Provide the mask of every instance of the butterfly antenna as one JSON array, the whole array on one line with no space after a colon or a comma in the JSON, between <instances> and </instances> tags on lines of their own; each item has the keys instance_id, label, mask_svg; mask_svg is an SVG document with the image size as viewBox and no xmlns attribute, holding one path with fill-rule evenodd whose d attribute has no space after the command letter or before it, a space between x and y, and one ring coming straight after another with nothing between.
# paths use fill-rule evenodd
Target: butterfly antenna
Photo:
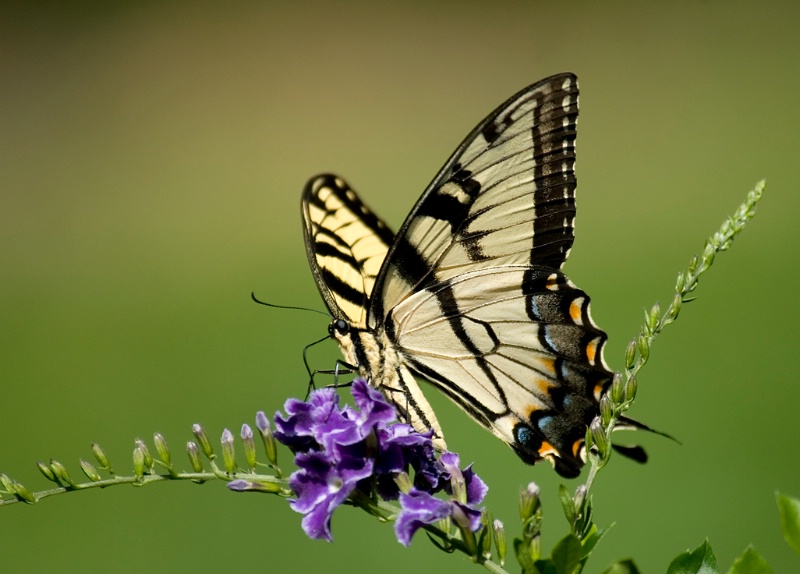
<instances>
[{"instance_id":1,"label":"butterfly antenna","mask_svg":"<svg viewBox=\"0 0 800 574\"><path fill-rule=\"evenodd\" d=\"M324 341L328 340L331 336L327 336L320 339L305 346L303 350L303 361L309 377L307 397L311 390L315 388L314 381L314 376L317 371L312 371L309 364L307 357L307 353L310 348Z\"/></svg>"},{"instance_id":2,"label":"butterfly antenna","mask_svg":"<svg viewBox=\"0 0 800 574\"><path fill-rule=\"evenodd\" d=\"M254 292L251 292L251 299L258 304L273 308L282 309L299 310L308 311L320 314L325 316L330 319L331 317L329 314L318 310L317 309L294 306L280 305L266 302L261 300L256 297Z\"/></svg>"}]
</instances>

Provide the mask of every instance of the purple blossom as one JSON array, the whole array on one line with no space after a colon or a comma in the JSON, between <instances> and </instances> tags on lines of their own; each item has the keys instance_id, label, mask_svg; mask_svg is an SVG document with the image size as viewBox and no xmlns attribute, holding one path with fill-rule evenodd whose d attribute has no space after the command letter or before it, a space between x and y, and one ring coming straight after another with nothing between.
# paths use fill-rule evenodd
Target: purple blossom
<instances>
[{"instance_id":1,"label":"purple blossom","mask_svg":"<svg viewBox=\"0 0 800 574\"><path fill-rule=\"evenodd\" d=\"M298 470L291 475L289 484L297 497L289 501L294 510L304 515L302 526L308 537L332 541L330 521L334 510L358 490L369 496L375 492L385 499L400 499L402 509L395 526L398 540L408 546L416 529L449 516L462 528L477 530L480 526L481 512L473 507L483 500L488 488L469 467L460 471L458 455L445 452L437 461L432 442L432 431L420 434L407 424L390 424L397 418L394 408L378 390L357 379L352 384L351 391L356 407L339 407L339 397L332 388L313 391L307 403L292 398L284 404L285 415L279 412L275 416L275 439L293 449ZM400 473L410 474L413 469L413 486L408 494L403 494L394 479ZM432 495L442 489L453 496L459 493L460 500L440 500Z\"/></svg>"},{"instance_id":2,"label":"purple blossom","mask_svg":"<svg viewBox=\"0 0 800 574\"><path fill-rule=\"evenodd\" d=\"M427 492L412 489L409 493L400 495L400 501L402 509L395 522L395 531L398 541L405 546L410 545L411 539L416 531L423 526L433 524L446 517L451 515L452 509L449 501L440 500Z\"/></svg>"}]
</instances>

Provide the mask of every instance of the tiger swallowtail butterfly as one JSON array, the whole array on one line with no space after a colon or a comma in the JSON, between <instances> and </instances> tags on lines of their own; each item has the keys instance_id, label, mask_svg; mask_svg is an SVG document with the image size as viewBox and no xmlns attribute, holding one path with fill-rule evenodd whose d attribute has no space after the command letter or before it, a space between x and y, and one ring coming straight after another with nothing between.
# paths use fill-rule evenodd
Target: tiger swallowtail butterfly
<instances>
[{"instance_id":1,"label":"tiger swallowtail butterfly","mask_svg":"<svg viewBox=\"0 0 800 574\"><path fill-rule=\"evenodd\" d=\"M529 465L546 458L563 477L577 477L585 459L584 439L587 426L599 412L599 400L614 376L602 358L606 336L591 320L588 295L573 284L560 270L573 243L576 208L575 146L578 111L578 83L575 75L563 72L530 85L508 99L472 130L426 189L396 234L368 208L342 178L328 174L313 177L302 194L302 213L307 254L317 286L333 318L328 332L338 342L347 364L394 403L401 419L421 431L433 428L436 448L445 449L443 430L414 377L424 378L509 446Z\"/></svg>"}]
</instances>

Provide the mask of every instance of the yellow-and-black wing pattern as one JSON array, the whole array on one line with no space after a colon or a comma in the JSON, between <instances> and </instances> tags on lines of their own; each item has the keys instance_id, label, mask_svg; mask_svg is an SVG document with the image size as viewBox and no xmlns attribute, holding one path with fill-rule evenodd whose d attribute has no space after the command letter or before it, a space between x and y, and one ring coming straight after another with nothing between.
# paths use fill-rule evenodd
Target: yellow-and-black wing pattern
<instances>
[{"instance_id":1,"label":"yellow-and-black wing pattern","mask_svg":"<svg viewBox=\"0 0 800 574\"><path fill-rule=\"evenodd\" d=\"M304 191L303 204L307 250L314 275L334 320L330 328L348 362L392 400L402 415L418 429L434 428L440 448L444 445L440 428L414 379L415 374L434 384L469 414L512 447L529 464L547 458L563 476L577 476L583 463L583 438L588 424L598 412L599 399L612 377L601 356L606 336L590 319L588 296L572 284L560 270L573 243L576 179L574 173L578 93L577 77L564 73L535 83L508 99L472 131L426 189L395 237L341 179L326 174L311 180Z\"/></svg>"}]
</instances>

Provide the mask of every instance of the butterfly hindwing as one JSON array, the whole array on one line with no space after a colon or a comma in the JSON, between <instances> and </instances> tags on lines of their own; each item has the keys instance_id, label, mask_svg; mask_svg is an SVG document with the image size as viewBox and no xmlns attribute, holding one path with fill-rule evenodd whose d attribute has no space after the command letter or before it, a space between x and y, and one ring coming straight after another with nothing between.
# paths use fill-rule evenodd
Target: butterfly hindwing
<instances>
[{"instance_id":1,"label":"butterfly hindwing","mask_svg":"<svg viewBox=\"0 0 800 574\"><path fill-rule=\"evenodd\" d=\"M419 430L433 429L442 448L441 429L412 375L426 378L480 423L511 446L529 464L547 457L561 474L574 477L580 471L585 428L598 411L599 399L612 377L601 356L606 336L590 319L588 295L573 285L560 270L573 243L576 181L574 171L578 94L577 77L562 73L529 86L502 104L469 134L417 202L396 236L360 201L342 179L326 175L310 180L302 199L308 255L318 286L335 320L333 332L347 360L394 402L402 416Z\"/></svg>"}]
</instances>

